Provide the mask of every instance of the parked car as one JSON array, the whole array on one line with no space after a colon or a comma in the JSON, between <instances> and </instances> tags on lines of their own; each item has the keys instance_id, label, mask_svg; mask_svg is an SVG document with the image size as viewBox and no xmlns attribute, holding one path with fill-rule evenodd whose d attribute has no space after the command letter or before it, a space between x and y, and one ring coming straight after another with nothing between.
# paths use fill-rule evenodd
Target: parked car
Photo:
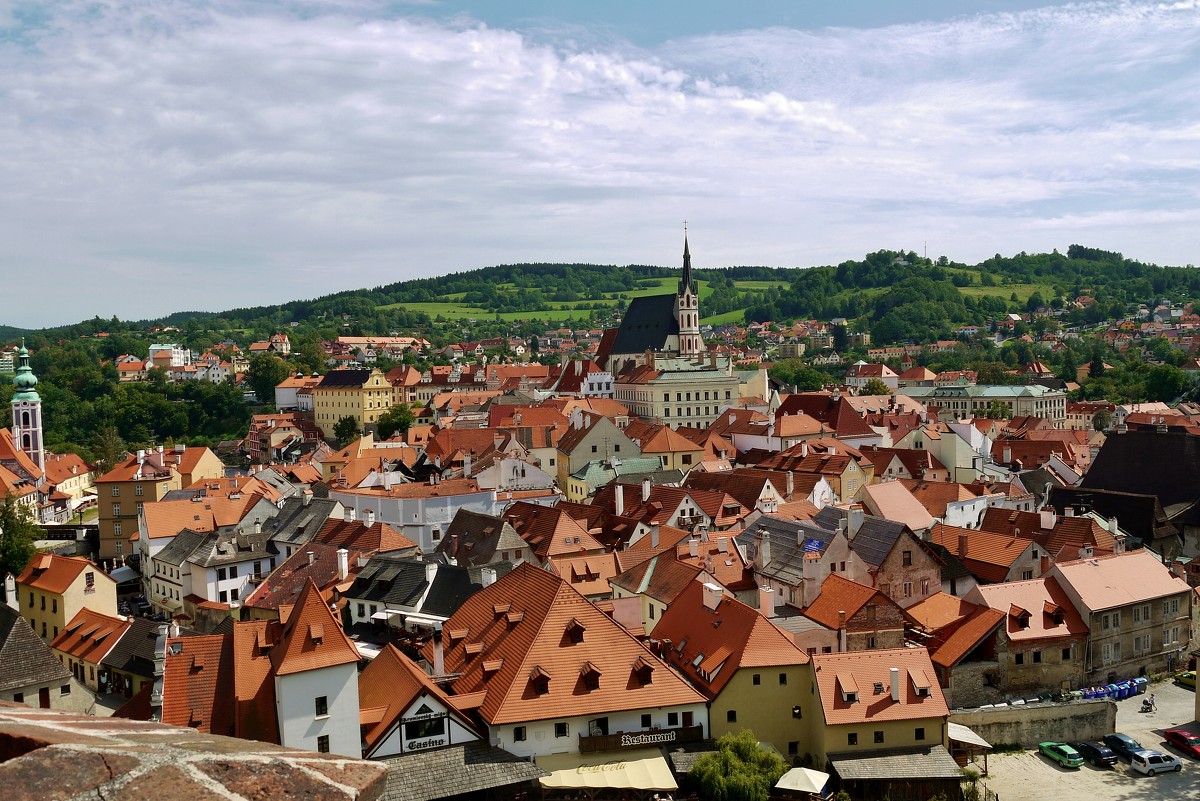
<instances>
[{"instance_id":1,"label":"parked car","mask_svg":"<svg viewBox=\"0 0 1200 801\"><path fill-rule=\"evenodd\" d=\"M1107 767L1117 764L1118 756L1107 746L1098 742L1080 741L1069 743L1074 749L1080 753L1084 760L1098 767Z\"/></svg>"},{"instance_id":2,"label":"parked car","mask_svg":"<svg viewBox=\"0 0 1200 801\"><path fill-rule=\"evenodd\" d=\"M1165 740L1171 745L1177 748L1193 758L1200 759L1200 736L1181 728L1174 728L1164 732Z\"/></svg>"},{"instance_id":3,"label":"parked car","mask_svg":"<svg viewBox=\"0 0 1200 801\"><path fill-rule=\"evenodd\" d=\"M1196 671L1187 671L1177 675L1175 679L1178 684L1194 689L1196 688Z\"/></svg>"},{"instance_id":4,"label":"parked car","mask_svg":"<svg viewBox=\"0 0 1200 801\"><path fill-rule=\"evenodd\" d=\"M1119 733L1105 735L1102 742L1119 756L1127 759L1131 759L1134 753L1144 750L1143 746L1135 740L1127 735Z\"/></svg>"},{"instance_id":5,"label":"parked car","mask_svg":"<svg viewBox=\"0 0 1200 801\"><path fill-rule=\"evenodd\" d=\"M1171 771L1179 771L1183 768L1181 760L1177 757L1154 750L1146 749L1133 754L1131 760L1131 765L1133 769L1151 776L1159 773Z\"/></svg>"},{"instance_id":6,"label":"parked car","mask_svg":"<svg viewBox=\"0 0 1200 801\"><path fill-rule=\"evenodd\" d=\"M1067 768L1079 768L1085 760L1074 748L1066 743L1048 742L1043 742L1038 745L1039 752L1054 761Z\"/></svg>"}]
</instances>

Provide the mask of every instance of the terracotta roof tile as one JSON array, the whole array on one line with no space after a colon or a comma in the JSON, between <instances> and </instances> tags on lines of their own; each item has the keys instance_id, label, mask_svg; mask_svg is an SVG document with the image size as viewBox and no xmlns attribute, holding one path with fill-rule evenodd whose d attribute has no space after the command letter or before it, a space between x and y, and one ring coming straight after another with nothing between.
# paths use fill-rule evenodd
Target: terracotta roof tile
<instances>
[{"instance_id":1,"label":"terracotta roof tile","mask_svg":"<svg viewBox=\"0 0 1200 801\"><path fill-rule=\"evenodd\" d=\"M839 612L845 612L848 619L854 615L879 593L877 589L863 585L845 578L832 572L821 582L820 593L804 611L806 616L828 628L836 630L839 625Z\"/></svg>"},{"instance_id":2,"label":"terracotta roof tile","mask_svg":"<svg viewBox=\"0 0 1200 801\"><path fill-rule=\"evenodd\" d=\"M931 643L933 661L945 668L952 667L991 634L1004 621L1005 613L994 609L980 607L945 634L940 643Z\"/></svg>"},{"instance_id":3,"label":"terracotta roof tile","mask_svg":"<svg viewBox=\"0 0 1200 801\"><path fill-rule=\"evenodd\" d=\"M1031 547L1038 545L1033 540L1009 535L944 525L939 523L930 530L928 540L945 548L952 554L979 579L991 583L1004 582L1011 568Z\"/></svg>"},{"instance_id":4,"label":"terracotta roof tile","mask_svg":"<svg viewBox=\"0 0 1200 801\"><path fill-rule=\"evenodd\" d=\"M271 650L271 662L276 675L285 675L360 661L360 655L330 611L317 586L310 580L283 627L279 641Z\"/></svg>"},{"instance_id":5,"label":"terracotta roof tile","mask_svg":"<svg viewBox=\"0 0 1200 801\"><path fill-rule=\"evenodd\" d=\"M1006 615L1006 631L1010 640L1016 642L1054 638L1085 636L1090 631L1056 578L1045 576L1036 579L1010 582L977 587L977 591L992 609L1007 611L1016 606L1029 611L1028 616L1023 621L1018 616Z\"/></svg>"},{"instance_id":6,"label":"terracotta roof tile","mask_svg":"<svg viewBox=\"0 0 1200 801\"><path fill-rule=\"evenodd\" d=\"M899 648L830 654L814 654L812 659L816 672L818 691L826 723L832 725L937 718L947 718L949 711L940 687L933 677L934 671L928 652L919 648ZM891 668L898 668L900 672L899 702L890 698ZM859 695L856 701L847 700L838 684L843 677L848 685L857 685ZM917 683L928 685L928 694L923 696L917 692ZM873 692L876 685L882 685L882 693Z\"/></svg>"},{"instance_id":7,"label":"terracotta roof tile","mask_svg":"<svg viewBox=\"0 0 1200 801\"><path fill-rule=\"evenodd\" d=\"M162 722L177 726L194 728L205 733L231 736L235 734L234 705L230 703L234 689L232 649L232 634L187 637L168 640L164 661Z\"/></svg>"},{"instance_id":8,"label":"terracotta roof tile","mask_svg":"<svg viewBox=\"0 0 1200 801\"><path fill-rule=\"evenodd\" d=\"M80 557L68 557L51 554L36 554L16 581L18 585L37 589L54 594L63 594L85 571L90 570L97 574L97 580L113 581L110 577L87 559Z\"/></svg>"},{"instance_id":9,"label":"terracotta roof tile","mask_svg":"<svg viewBox=\"0 0 1200 801\"><path fill-rule=\"evenodd\" d=\"M130 626L130 621L106 615L85 608L80 610L61 632L50 643L51 648L88 663L97 664L114 648Z\"/></svg>"},{"instance_id":10,"label":"terracotta roof tile","mask_svg":"<svg viewBox=\"0 0 1200 801\"><path fill-rule=\"evenodd\" d=\"M235 707L236 734L239 738L279 743L275 705L274 682L272 678L272 664L269 654L270 648L279 638L282 627L278 621L248 621L234 623L232 646L235 682L233 692Z\"/></svg>"},{"instance_id":11,"label":"terracotta roof tile","mask_svg":"<svg viewBox=\"0 0 1200 801\"><path fill-rule=\"evenodd\" d=\"M556 576L524 562L505 577L470 597L446 623L445 629L468 629L468 639L445 646L445 672L458 675L452 685L455 695L487 692L478 712L489 725L700 702L704 699L619 625ZM589 661L600 670L599 687L589 690L583 687L580 670ZM515 624L494 615L494 605L507 602L525 615ZM633 678L633 665L640 657L654 667L650 683L640 683ZM573 642L568 629L573 620L576 628L582 627L582 642ZM496 672L484 672L483 663L503 660ZM422 655L432 659L432 642Z\"/></svg>"}]
</instances>

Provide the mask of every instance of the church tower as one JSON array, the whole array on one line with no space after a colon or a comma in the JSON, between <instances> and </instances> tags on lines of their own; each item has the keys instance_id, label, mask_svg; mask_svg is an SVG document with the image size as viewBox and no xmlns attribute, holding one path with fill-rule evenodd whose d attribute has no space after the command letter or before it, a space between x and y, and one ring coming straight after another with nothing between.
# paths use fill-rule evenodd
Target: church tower
<instances>
[{"instance_id":1,"label":"church tower","mask_svg":"<svg viewBox=\"0 0 1200 801\"><path fill-rule=\"evenodd\" d=\"M678 341L679 355L684 358L700 356L704 350L699 328L699 301L697 287L692 274L690 253L685 225L685 243L683 257L683 272L678 288L675 307L675 315L679 328Z\"/></svg>"},{"instance_id":2,"label":"church tower","mask_svg":"<svg viewBox=\"0 0 1200 801\"><path fill-rule=\"evenodd\" d=\"M15 390L12 400L12 434L15 447L27 454L40 470L44 471L45 463L41 414L41 401L36 389L38 381L29 365L29 353L23 342L18 354L19 364L13 382Z\"/></svg>"}]
</instances>

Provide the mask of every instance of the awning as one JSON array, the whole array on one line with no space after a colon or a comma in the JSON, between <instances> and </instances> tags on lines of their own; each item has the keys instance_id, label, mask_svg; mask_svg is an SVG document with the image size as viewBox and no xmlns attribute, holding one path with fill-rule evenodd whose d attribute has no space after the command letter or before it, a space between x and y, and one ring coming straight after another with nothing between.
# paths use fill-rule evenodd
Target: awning
<instances>
[{"instance_id":1,"label":"awning","mask_svg":"<svg viewBox=\"0 0 1200 801\"><path fill-rule=\"evenodd\" d=\"M675 791L678 786L666 761L658 749L637 749L618 753L604 752L582 755L577 754L540 756L536 758L537 766L552 773L538 780L544 788L558 788L629 789Z\"/></svg>"},{"instance_id":2,"label":"awning","mask_svg":"<svg viewBox=\"0 0 1200 801\"><path fill-rule=\"evenodd\" d=\"M821 794L830 778L829 774L806 768L798 767L790 770L781 777L775 786L777 789L816 794Z\"/></svg>"},{"instance_id":3,"label":"awning","mask_svg":"<svg viewBox=\"0 0 1200 801\"><path fill-rule=\"evenodd\" d=\"M108 575L118 583L123 583L127 581L131 581L138 580L140 577L137 571L127 565L123 565L116 568Z\"/></svg>"},{"instance_id":4,"label":"awning","mask_svg":"<svg viewBox=\"0 0 1200 801\"><path fill-rule=\"evenodd\" d=\"M981 737L966 726L952 722L948 722L947 734L950 741L974 746L989 750L993 747Z\"/></svg>"}]
</instances>

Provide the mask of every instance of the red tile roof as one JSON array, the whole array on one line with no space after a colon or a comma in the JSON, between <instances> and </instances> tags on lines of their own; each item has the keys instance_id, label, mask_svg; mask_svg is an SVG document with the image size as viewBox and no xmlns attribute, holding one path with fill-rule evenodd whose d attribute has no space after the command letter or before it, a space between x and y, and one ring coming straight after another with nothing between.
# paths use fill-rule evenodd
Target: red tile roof
<instances>
[{"instance_id":1,"label":"red tile roof","mask_svg":"<svg viewBox=\"0 0 1200 801\"><path fill-rule=\"evenodd\" d=\"M310 580L283 626L279 642L271 649L271 661L276 675L285 675L339 665L359 662L360 656L355 646L345 634L322 597L319 588Z\"/></svg>"},{"instance_id":2,"label":"red tile roof","mask_svg":"<svg viewBox=\"0 0 1200 801\"><path fill-rule=\"evenodd\" d=\"M815 667L819 696L826 724L831 725L942 718L948 718L949 712L927 651L919 648L900 648L829 654L816 654L811 658ZM899 668L899 702L891 699L891 668ZM842 688L860 693L857 700L847 700ZM923 696L918 693L917 686L928 687L928 693ZM882 684L882 693L874 693L874 687Z\"/></svg>"},{"instance_id":3,"label":"red tile roof","mask_svg":"<svg viewBox=\"0 0 1200 801\"><path fill-rule=\"evenodd\" d=\"M1006 631L1009 639L1014 642L1020 642L1084 636L1090 631L1070 599L1055 578L1043 576L1039 578L978 587L977 590L989 607L1006 613ZM1026 610L1030 613L1022 619L1017 615L1009 614L1014 606Z\"/></svg>"},{"instance_id":4,"label":"red tile roof","mask_svg":"<svg viewBox=\"0 0 1200 801\"><path fill-rule=\"evenodd\" d=\"M50 643L51 648L88 663L97 664L112 650L131 625L128 620L102 614L85 608L80 610L61 632Z\"/></svg>"},{"instance_id":5,"label":"red tile roof","mask_svg":"<svg viewBox=\"0 0 1200 801\"><path fill-rule=\"evenodd\" d=\"M164 660L162 722L177 726L194 728L205 733L229 736L235 736L234 706L230 703L234 688L232 649L232 634L176 638L168 641Z\"/></svg>"},{"instance_id":6,"label":"red tile roof","mask_svg":"<svg viewBox=\"0 0 1200 801\"><path fill-rule=\"evenodd\" d=\"M235 622L232 637L232 647L235 682L233 692L237 738L279 743L271 660L269 654L271 646L278 641L282 627L278 621Z\"/></svg>"},{"instance_id":7,"label":"red tile roof","mask_svg":"<svg viewBox=\"0 0 1200 801\"><path fill-rule=\"evenodd\" d=\"M704 702L700 696L628 632L556 576L524 562L500 580L470 597L445 624L445 632L462 632L464 636L447 638L444 661L446 673L459 676L451 683L455 695L486 692L478 712L490 725ZM588 661L600 672L598 688L587 689L581 671ZM510 611L523 613L518 621L510 614L496 614L496 605L511 605ZM649 683L640 680L637 665L645 665ZM422 654L432 661L432 642ZM495 670L484 670L484 663L500 666Z\"/></svg>"},{"instance_id":8,"label":"red tile roof","mask_svg":"<svg viewBox=\"0 0 1200 801\"><path fill-rule=\"evenodd\" d=\"M939 523L929 530L929 541L944 547L980 580L991 583L1003 582L1013 566L1031 546L1036 544L1033 540L1011 535L944 525Z\"/></svg>"},{"instance_id":9,"label":"red tile roof","mask_svg":"<svg viewBox=\"0 0 1200 801\"><path fill-rule=\"evenodd\" d=\"M90 570L97 574L96 579L115 583L110 577L87 559L80 557L68 557L51 554L36 554L16 580L19 586L29 587L53 594L61 595L86 571Z\"/></svg>"}]
</instances>

